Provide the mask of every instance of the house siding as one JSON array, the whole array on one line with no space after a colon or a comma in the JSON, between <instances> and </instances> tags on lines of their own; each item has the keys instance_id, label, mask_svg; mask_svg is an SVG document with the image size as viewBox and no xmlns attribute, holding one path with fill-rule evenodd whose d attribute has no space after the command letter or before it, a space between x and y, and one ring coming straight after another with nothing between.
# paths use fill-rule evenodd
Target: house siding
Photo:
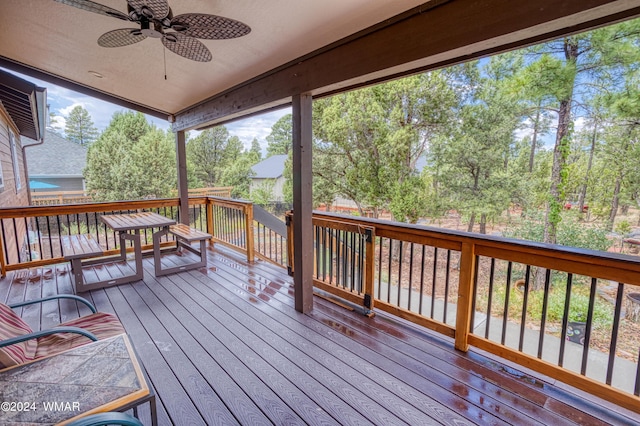
<instances>
[{"instance_id":1,"label":"house siding","mask_svg":"<svg viewBox=\"0 0 640 426\"><path fill-rule=\"evenodd\" d=\"M4 187L0 188L0 208L22 206L28 206L27 178L25 174L21 139L18 130L13 123L3 106L0 103L0 164L2 168L2 176L4 183ZM24 221L19 221L16 224L16 232L12 232L2 236L6 242L6 247L18 247L23 248L26 243L26 225ZM18 169L21 182L21 189L16 189L16 180L13 168L13 162L10 144L9 133L11 131L15 138ZM10 262L18 262L18 253L13 251L5 254ZM18 242L16 245L16 238Z\"/></svg>"}]
</instances>

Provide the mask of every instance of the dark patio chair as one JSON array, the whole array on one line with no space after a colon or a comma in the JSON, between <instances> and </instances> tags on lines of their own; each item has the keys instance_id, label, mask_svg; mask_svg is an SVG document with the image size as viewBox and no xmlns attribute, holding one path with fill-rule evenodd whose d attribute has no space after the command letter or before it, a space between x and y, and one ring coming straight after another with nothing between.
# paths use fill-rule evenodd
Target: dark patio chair
<instances>
[{"instance_id":1,"label":"dark patio chair","mask_svg":"<svg viewBox=\"0 0 640 426\"><path fill-rule=\"evenodd\" d=\"M0 369L21 364L95 341L125 333L124 329L117 317L111 314L98 312L90 302L83 298L73 295L58 295L9 305L0 303ZM72 299L85 304L90 308L92 314L68 321L50 329L37 331L33 331L13 310L14 308L57 299Z\"/></svg>"},{"instance_id":2,"label":"dark patio chair","mask_svg":"<svg viewBox=\"0 0 640 426\"><path fill-rule=\"evenodd\" d=\"M88 416L74 421L68 424L68 426L104 426L108 425L131 426L145 426L138 419L124 413L111 412L107 413L101 413Z\"/></svg>"}]
</instances>

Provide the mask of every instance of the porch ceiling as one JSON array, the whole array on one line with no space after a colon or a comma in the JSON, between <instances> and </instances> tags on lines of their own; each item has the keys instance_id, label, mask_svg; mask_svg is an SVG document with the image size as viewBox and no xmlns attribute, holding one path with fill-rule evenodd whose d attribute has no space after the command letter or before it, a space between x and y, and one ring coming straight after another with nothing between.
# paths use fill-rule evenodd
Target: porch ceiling
<instances>
[{"instance_id":1,"label":"porch ceiling","mask_svg":"<svg viewBox=\"0 0 640 426\"><path fill-rule=\"evenodd\" d=\"M392 1L344 0L274 0L260 2L168 0L174 14L205 13L224 16L243 22L251 27L251 33L238 39L202 41L213 53L213 61L204 63L195 62L165 51L159 40L149 39L129 46L109 49L98 46L97 37L108 31L137 25L79 9L50 0L3 0L0 4L0 65L116 102L160 117L177 116L176 130L199 128L269 107L284 105L293 93L312 92L315 96L408 73L453 63L638 15L640 11L640 0L539 0L524 2L501 0L396 0ZM96 0L101 4L126 13L126 0Z\"/></svg>"},{"instance_id":2,"label":"porch ceiling","mask_svg":"<svg viewBox=\"0 0 640 426\"><path fill-rule=\"evenodd\" d=\"M136 24L89 12L49 0L3 0L0 9L0 56L80 84L153 109L164 115L182 110L212 94L218 93L364 28L386 19L424 2L420 0L373 1L365 0L304 0L300 1L280 0L241 2L230 0L207 1L187 0L169 0L174 16L185 13L204 13L225 16L245 23L251 27L251 33L241 38L226 40L206 40L202 42L212 51L213 61L206 63L195 62L166 51L166 81L163 60L164 48L159 40L149 38L134 45L110 49L98 46L97 39L105 32L120 28L135 28ZM96 0L96 2L125 13L127 9L125 0ZM100 80L88 71L94 71L104 76Z\"/></svg>"}]
</instances>

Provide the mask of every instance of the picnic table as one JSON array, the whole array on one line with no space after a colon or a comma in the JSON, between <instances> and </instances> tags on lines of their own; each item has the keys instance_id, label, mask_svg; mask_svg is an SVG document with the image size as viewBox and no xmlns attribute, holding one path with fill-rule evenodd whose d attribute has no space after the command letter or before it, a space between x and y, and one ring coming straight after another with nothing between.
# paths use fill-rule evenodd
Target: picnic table
<instances>
[{"instance_id":1,"label":"picnic table","mask_svg":"<svg viewBox=\"0 0 640 426\"><path fill-rule=\"evenodd\" d=\"M128 282L136 281L143 279L142 254L142 246L140 236L140 231L145 229L154 228L161 228L161 230L154 233L165 232L172 225L176 223L175 220L166 217L153 212L141 212L137 213L104 215L100 217L101 221L114 230L119 233L120 253L120 259L126 262L126 240L132 241L134 249L135 269L135 274L131 275L127 277Z\"/></svg>"}]
</instances>

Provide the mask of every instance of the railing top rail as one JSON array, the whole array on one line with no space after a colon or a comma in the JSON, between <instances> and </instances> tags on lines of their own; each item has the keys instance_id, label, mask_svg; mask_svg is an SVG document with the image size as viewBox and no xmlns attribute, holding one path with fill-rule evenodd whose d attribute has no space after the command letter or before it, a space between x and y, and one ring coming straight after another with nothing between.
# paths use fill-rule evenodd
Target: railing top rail
<instances>
[{"instance_id":1,"label":"railing top rail","mask_svg":"<svg viewBox=\"0 0 640 426\"><path fill-rule=\"evenodd\" d=\"M254 220L260 223L279 235L286 237L287 233L286 224L282 221L261 207L257 205L253 205Z\"/></svg>"},{"instance_id":2,"label":"railing top rail","mask_svg":"<svg viewBox=\"0 0 640 426\"><path fill-rule=\"evenodd\" d=\"M233 199L228 198L213 196L209 196L208 199L211 200L214 205L220 205L239 209L243 209L248 206L252 205L252 201Z\"/></svg>"},{"instance_id":3,"label":"railing top rail","mask_svg":"<svg viewBox=\"0 0 640 426\"><path fill-rule=\"evenodd\" d=\"M484 254L508 260L519 261L525 261L531 264L539 263L535 261L552 259L558 263L574 262L581 267L577 273L585 273L584 266L594 267L598 266L621 270L615 276L625 272L635 274L640 278L640 259L635 256L625 254L615 253L514 239L510 238L458 231L413 224L401 223L378 219L357 217L326 212L314 211L314 217L343 221L347 223L371 225L376 227L376 235L380 236L395 235L402 233L427 237L440 240L461 243L472 243L476 248L476 254Z\"/></svg>"},{"instance_id":4,"label":"railing top rail","mask_svg":"<svg viewBox=\"0 0 640 426\"><path fill-rule=\"evenodd\" d=\"M62 214L70 214L99 212L115 210L151 208L177 206L180 201L176 198L168 199L137 200L133 201L102 202L94 203L70 204L39 206L5 207L0 209L0 219L20 217L29 217Z\"/></svg>"}]
</instances>

